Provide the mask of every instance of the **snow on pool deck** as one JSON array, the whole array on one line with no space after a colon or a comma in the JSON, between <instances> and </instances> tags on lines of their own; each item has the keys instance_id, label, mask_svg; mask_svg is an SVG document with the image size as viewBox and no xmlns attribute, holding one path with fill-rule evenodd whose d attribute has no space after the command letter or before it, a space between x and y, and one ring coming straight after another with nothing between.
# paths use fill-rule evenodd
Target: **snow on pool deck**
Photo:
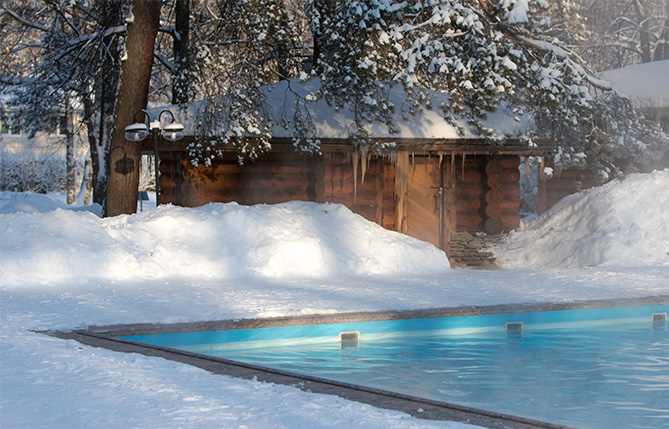
<instances>
[{"instance_id":1,"label":"snow on pool deck","mask_svg":"<svg viewBox=\"0 0 669 429\"><path fill-rule=\"evenodd\" d=\"M461 423L420 420L400 412L385 410L331 396L306 393L291 387L231 378L162 359L99 349L33 332L37 330L72 330L94 325L191 322L234 319L543 302L564 303L588 300L669 296L669 262L656 249L669 251L667 232L669 171L626 179L637 182L633 192L623 185L611 189L617 197L591 200L609 213L618 201L625 201L614 224L588 223L589 245L613 257L594 267L536 267L490 271L451 270L443 254L430 245L380 228L339 206L304 203L248 208L235 205L209 205L194 210L165 206L135 215L102 220L90 213L50 208L47 200L41 199L40 213L17 213L16 207L1 205L0 240L0 427L62 428L69 427L242 427L264 428L371 427L467 427ZM578 227L561 234L540 230L541 223L556 227L544 218L512 238L526 247L519 257L525 259L528 249L548 260L555 242L579 247ZM605 263L621 255L646 254L650 249L656 253L651 265L636 257L625 267ZM578 214L572 211L547 214L555 219L570 219ZM21 197L21 210L30 212L30 196ZM640 221L650 209L657 219ZM598 211L591 208L583 211L596 218ZM643 195L651 201L628 200ZM513 248L504 256L512 263ZM522 242L523 233L532 238Z\"/></svg>"}]
</instances>

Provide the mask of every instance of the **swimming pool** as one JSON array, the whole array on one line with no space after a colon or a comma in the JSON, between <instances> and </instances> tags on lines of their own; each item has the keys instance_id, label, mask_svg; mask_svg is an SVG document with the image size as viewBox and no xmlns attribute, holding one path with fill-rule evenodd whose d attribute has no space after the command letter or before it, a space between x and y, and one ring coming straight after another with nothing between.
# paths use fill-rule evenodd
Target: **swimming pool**
<instances>
[{"instance_id":1,"label":"swimming pool","mask_svg":"<svg viewBox=\"0 0 669 429\"><path fill-rule=\"evenodd\" d=\"M127 336L119 338L223 358L286 371L399 392L406 394L581 428L626 427L669 427L669 337L666 320L668 305L557 311L327 324L315 325Z\"/></svg>"}]
</instances>

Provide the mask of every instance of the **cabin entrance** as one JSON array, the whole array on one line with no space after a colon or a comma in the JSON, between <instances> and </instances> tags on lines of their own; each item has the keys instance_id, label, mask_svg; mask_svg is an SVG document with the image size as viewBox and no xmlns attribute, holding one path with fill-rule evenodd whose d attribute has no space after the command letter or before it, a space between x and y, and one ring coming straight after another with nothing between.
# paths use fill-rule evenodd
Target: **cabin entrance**
<instances>
[{"instance_id":1,"label":"cabin entrance","mask_svg":"<svg viewBox=\"0 0 669 429\"><path fill-rule=\"evenodd\" d=\"M455 224L455 184L454 167L451 157L445 156L412 156L410 161L407 184L405 225L407 234L414 237L431 243L448 253L450 236Z\"/></svg>"}]
</instances>

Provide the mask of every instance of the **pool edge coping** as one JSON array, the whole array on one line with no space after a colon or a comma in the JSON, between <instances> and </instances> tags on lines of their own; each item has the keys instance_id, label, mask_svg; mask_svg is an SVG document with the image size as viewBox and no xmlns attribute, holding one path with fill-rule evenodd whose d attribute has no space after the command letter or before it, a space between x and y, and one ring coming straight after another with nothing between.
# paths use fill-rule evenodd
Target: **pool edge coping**
<instances>
[{"instance_id":1,"label":"pool edge coping","mask_svg":"<svg viewBox=\"0 0 669 429\"><path fill-rule=\"evenodd\" d=\"M669 305L669 295L636 298L626 298L587 300L558 303L543 302L538 303L503 304L480 306L462 306L399 310L363 311L335 313L271 317L265 318L247 318L192 322L123 324L109 325L91 325L86 329L77 331L116 336L125 336L170 333L248 329L342 323L434 318L502 314L573 310L634 306Z\"/></svg>"},{"instance_id":2,"label":"pool edge coping","mask_svg":"<svg viewBox=\"0 0 669 429\"><path fill-rule=\"evenodd\" d=\"M575 301L562 303L531 303L429 308L425 309L357 312L227 320L162 324L158 323L124 324L100 326L91 326L87 329L45 332L59 338L75 340L83 344L115 351L153 356L195 366L213 373L277 384L292 386L311 393L327 394L385 409L400 411L421 419L451 421L491 428L511 428L515 429L538 428L558 429L567 427L557 424L403 394L283 371L240 362L126 340L116 336L152 334L170 332L191 332L232 329L248 329L330 323L339 323L420 318L452 317L476 315L526 313L531 312L660 305L669 304L669 295L635 298L623 298Z\"/></svg>"}]
</instances>

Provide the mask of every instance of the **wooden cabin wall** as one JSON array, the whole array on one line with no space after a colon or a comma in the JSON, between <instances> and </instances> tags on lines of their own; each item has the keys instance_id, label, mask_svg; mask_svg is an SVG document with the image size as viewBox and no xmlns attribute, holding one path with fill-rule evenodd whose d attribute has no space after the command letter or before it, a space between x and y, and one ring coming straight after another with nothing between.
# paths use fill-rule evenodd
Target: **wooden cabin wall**
<instances>
[{"instance_id":1,"label":"wooden cabin wall","mask_svg":"<svg viewBox=\"0 0 669 429\"><path fill-rule=\"evenodd\" d=\"M519 207L520 203L520 187L519 183L520 175L519 167L520 163L520 157L515 155L488 157L488 161L485 169L487 178L487 191L485 195L485 208L482 213L484 230L489 233L496 234L509 231L518 227L520 223Z\"/></svg>"},{"instance_id":2,"label":"wooden cabin wall","mask_svg":"<svg viewBox=\"0 0 669 429\"><path fill-rule=\"evenodd\" d=\"M323 156L323 161L318 167L316 187L316 202L328 202L342 204L365 218L389 229L394 229L394 205L393 200L394 180L393 167L387 159L378 157L357 157L352 154L334 153L328 153ZM355 170L353 164L357 164Z\"/></svg>"},{"instance_id":3,"label":"wooden cabin wall","mask_svg":"<svg viewBox=\"0 0 669 429\"><path fill-rule=\"evenodd\" d=\"M272 152L261 155L257 161L239 166L235 154L227 154L225 158L214 161L212 167L192 166L180 152L161 153L161 202L192 207L214 202L235 202L246 205L263 203L270 204L285 202L293 200L337 203L344 205L356 213L389 229L394 229L395 218L393 197L394 177L391 163L387 159L375 157L357 159L357 172L354 173L355 157L351 154L333 153L320 156L312 156L289 152ZM364 176L361 162L365 163Z\"/></svg>"},{"instance_id":4,"label":"wooden cabin wall","mask_svg":"<svg viewBox=\"0 0 669 429\"><path fill-rule=\"evenodd\" d=\"M463 161L463 156L456 156L454 164L456 180L456 219L455 232L475 232L482 231L483 218L481 209L485 206L485 201L484 197L487 190L487 183L485 169L487 162L486 156L465 156Z\"/></svg>"},{"instance_id":5,"label":"wooden cabin wall","mask_svg":"<svg viewBox=\"0 0 669 429\"><path fill-rule=\"evenodd\" d=\"M554 168L554 172L552 178L545 177L540 167L539 171L538 202L538 213L541 214L551 207L561 199L566 196L595 186L594 175L591 170L575 168L570 168L560 169Z\"/></svg>"},{"instance_id":6,"label":"wooden cabin wall","mask_svg":"<svg viewBox=\"0 0 669 429\"><path fill-rule=\"evenodd\" d=\"M338 203L390 230L397 230L396 168L388 157L364 157L349 153L327 153L315 157L290 151L277 151L261 155L258 160L239 167L235 153L227 154L225 158L214 161L212 167L192 166L185 155L175 152L161 153L161 202L191 207L214 202L235 202L246 205L279 203L293 200ZM445 212L447 231L467 232L483 231L497 233L515 228L519 225L519 156L456 156L425 158L436 165L447 162L446 170L455 172L455 195L446 202ZM433 183L428 191L436 194L439 183ZM420 211L414 210L406 216L420 216ZM452 184L445 183L446 190L452 189ZM416 224L421 219L408 219ZM436 203L430 199L430 207Z\"/></svg>"},{"instance_id":7,"label":"wooden cabin wall","mask_svg":"<svg viewBox=\"0 0 669 429\"><path fill-rule=\"evenodd\" d=\"M316 161L313 157L292 152L273 152L262 155L258 161L246 163L243 167L239 166L236 154L228 154L222 159L215 160L211 167L200 166L194 167L183 157L168 153L161 155L161 202L191 207L202 205L211 202L235 202L246 205L265 203L270 204L294 200L307 201L315 201Z\"/></svg>"}]
</instances>

